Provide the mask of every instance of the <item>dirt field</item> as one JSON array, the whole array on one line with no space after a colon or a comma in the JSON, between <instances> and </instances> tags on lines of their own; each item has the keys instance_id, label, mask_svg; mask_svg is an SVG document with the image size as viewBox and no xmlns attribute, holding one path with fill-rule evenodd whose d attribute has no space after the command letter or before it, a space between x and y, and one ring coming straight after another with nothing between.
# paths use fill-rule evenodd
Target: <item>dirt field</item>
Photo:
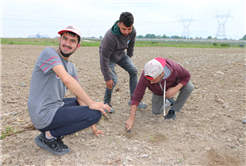
<instances>
[{"instance_id":1,"label":"dirt field","mask_svg":"<svg viewBox=\"0 0 246 166\"><path fill-rule=\"evenodd\" d=\"M126 133L124 126L129 114L129 108L127 104L129 97L128 74L120 68L116 68L119 78L117 86L113 95L112 104L116 114L111 114L109 119L102 117L97 127L106 134L97 138L89 128L64 138L64 143L71 147L71 152L62 156L56 156L36 146L34 138L39 134L39 130L30 130L26 127L32 124L30 120L27 108L27 103L30 80L34 64L39 54L46 46L2 45L1 88L1 132L5 131L5 127L12 127L18 131L23 130L23 132L8 136L1 140L1 165L34 165L38 166L45 165L64 165L68 166L75 165L161 165L169 166L174 165L216 165L241 166L245 165L246 151L246 131L242 121L246 119L245 106L245 69L246 64L245 49L224 49L168 48L136 48L132 59L139 71L139 76L142 71L144 64L151 59L160 56L179 62L183 66L191 72L191 81L194 85L194 91L183 108L177 115L175 120L164 120L163 115L153 115L151 111L151 93L148 89L142 101L148 104L148 108L137 111L134 127L132 133ZM76 65L81 85L94 100L103 101L105 84L100 70L98 48L87 48L79 48L70 60ZM67 92L66 97L72 97L71 92Z\"/></svg>"}]
</instances>

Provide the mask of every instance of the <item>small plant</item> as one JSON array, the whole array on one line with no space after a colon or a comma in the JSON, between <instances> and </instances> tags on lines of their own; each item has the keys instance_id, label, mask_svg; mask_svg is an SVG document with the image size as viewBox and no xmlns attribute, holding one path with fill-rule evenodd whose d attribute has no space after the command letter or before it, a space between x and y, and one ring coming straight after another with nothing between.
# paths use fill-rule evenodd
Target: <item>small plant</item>
<instances>
[{"instance_id":1,"label":"small plant","mask_svg":"<svg viewBox=\"0 0 246 166\"><path fill-rule=\"evenodd\" d=\"M153 137L150 133L150 137L153 141L155 139Z\"/></svg>"},{"instance_id":2,"label":"small plant","mask_svg":"<svg viewBox=\"0 0 246 166\"><path fill-rule=\"evenodd\" d=\"M181 163L182 163L182 159L176 159Z\"/></svg>"},{"instance_id":3,"label":"small plant","mask_svg":"<svg viewBox=\"0 0 246 166\"><path fill-rule=\"evenodd\" d=\"M6 127L4 132L1 133L1 139L3 139L7 136L9 135L16 134L17 133L15 129L12 128L14 127Z\"/></svg>"}]
</instances>

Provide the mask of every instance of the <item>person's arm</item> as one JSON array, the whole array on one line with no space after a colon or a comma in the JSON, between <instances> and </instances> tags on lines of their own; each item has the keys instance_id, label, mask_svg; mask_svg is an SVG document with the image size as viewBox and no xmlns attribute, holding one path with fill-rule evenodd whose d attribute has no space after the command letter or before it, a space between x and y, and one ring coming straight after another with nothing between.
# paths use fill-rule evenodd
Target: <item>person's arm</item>
<instances>
[{"instance_id":1,"label":"person's arm","mask_svg":"<svg viewBox=\"0 0 246 166\"><path fill-rule=\"evenodd\" d=\"M136 111L138 106L134 105L131 105L130 110L130 114L128 120L127 119L125 127L127 131L131 131L132 128L134 123Z\"/></svg>"},{"instance_id":2,"label":"person's arm","mask_svg":"<svg viewBox=\"0 0 246 166\"><path fill-rule=\"evenodd\" d=\"M132 36L129 43L128 42L127 55L130 57L134 56L133 55L134 48L135 42L136 32L135 27L132 32Z\"/></svg>"},{"instance_id":3,"label":"person's arm","mask_svg":"<svg viewBox=\"0 0 246 166\"><path fill-rule=\"evenodd\" d=\"M104 77L104 81L107 81L112 79L110 70L109 65L110 60L111 56L113 53L116 46L115 36L114 36L110 30L105 34L105 35L99 48L100 60L100 68L102 73Z\"/></svg>"},{"instance_id":4,"label":"person's arm","mask_svg":"<svg viewBox=\"0 0 246 166\"><path fill-rule=\"evenodd\" d=\"M125 127L127 131L131 131L132 128L134 123L136 111L138 107L139 103L142 99L144 95L146 89L146 85L145 81L146 81L148 80L144 77L144 73L143 71L140 77L139 81L135 89L134 93L132 97L132 100L130 110L130 114L128 120L127 119Z\"/></svg>"},{"instance_id":5,"label":"person's arm","mask_svg":"<svg viewBox=\"0 0 246 166\"><path fill-rule=\"evenodd\" d=\"M173 72L177 74L174 75L176 75L176 79L179 80L180 80L178 84L174 87L169 88L167 91L165 96L168 98L172 98L181 88L187 84L190 79L191 76L190 75L189 71L184 68L179 64L176 62L174 62L174 67L175 67Z\"/></svg>"},{"instance_id":6,"label":"person's arm","mask_svg":"<svg viewBox=\"0 0 246 166\"><path fill-rule=\"evenodd\" d=\"M109 67L110 57L114 51L115 45L115 43L111 37L110 39L108 32L107 32L105 37L104 38L100 47L100 65L101 71L104 77L105 83L106 81L106 86L110 89L112 89L114 84L111 76L111 72Z\"/></svg>"},{"instance_id":7,"label":"person's arm","mask_svg":"<svg viewBox=\"0 0 246 166\"><path fill-rule=\"evenodd\" d=\"M178 84L174 87L170 87L166 92L165 97L170 98L172 98L183 86L184 85L180 83Z\"/></svg>"},{"instance_id":8,"label":"person's arm","mask_svg":"<svg viewBox=\"0 0 246 166\"><path fill-rule=\"evenodd\" d=\"M105 116L106 114L106 113L103 109L110 111L111 108L107 105L106 105L101 102L96 102L91 99L87 94L76 80L66 72L65 68L61 65L57 65L51 69L57 74L64 84L70 91L74 93L77 98L77 99L79 103L80 104L84 103L88 105L90 109L98 110L102 112Z\"/></svg>"}]
</instances>

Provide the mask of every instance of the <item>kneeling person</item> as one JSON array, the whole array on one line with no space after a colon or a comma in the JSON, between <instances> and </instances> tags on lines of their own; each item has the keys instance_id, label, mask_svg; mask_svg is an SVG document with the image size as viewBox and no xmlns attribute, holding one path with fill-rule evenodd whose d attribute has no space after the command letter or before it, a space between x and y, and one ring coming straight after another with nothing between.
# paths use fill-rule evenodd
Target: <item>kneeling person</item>
<instances>
[{"instance_id":1,"label":"kneeling person","mask_svg":"<svg viewBox=\"0 0 246 166\"><path fill-rule=\"evenodd\" d=\"M176 112L179 112L183 106L190 95L193 89L193 85L190 81L190 73L184 68L179 64L175 62L168 59L164 59L160 57L153 59L146 63L145 66L133 95L131 103L129 119L126 122L126 127L127 131L131 131L134 123L135 118L135 114L139 103L143 97L147 86L153 93L152 98L152 110L153 114L160 114L167 108L171 106L168 113L165 117L165 119L172 119L174 120L176 116ZM173 98L174 95L180 91L176 101Z\"/></svg>"}]
</instances>

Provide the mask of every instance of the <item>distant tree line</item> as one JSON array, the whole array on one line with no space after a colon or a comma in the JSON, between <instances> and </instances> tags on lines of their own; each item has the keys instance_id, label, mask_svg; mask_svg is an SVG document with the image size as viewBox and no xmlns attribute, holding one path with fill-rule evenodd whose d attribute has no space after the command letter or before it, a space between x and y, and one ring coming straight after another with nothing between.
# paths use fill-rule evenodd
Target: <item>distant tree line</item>
<instances>
[{"instance_id":1,"label":"distant tree line","mask_svg":"<svg viewBox=\"0 0 246 166\"><path fill-rule=\"evenodd\" d=\"M176 35L172 36L167 36L166 34L162 35L148 34L144 35L146 36L140 35L136 36L136 38L150 38L165 39L188 39L188 38ZM207 39L217 39L216 37L214 38L211 37L213 36L208 36ZM244 37L239 40L246 40L246 35L244 35ZM202 39L202 37L197 37L194 39ZM193 39L191 36L189 39Z\"/></svg>"},{"instance_id":2,"label":"distant tree line","mask_svg":"<svg viewBox=\"0 0 246 166\"><path fill-rule=\"evenodd\" d=\"M167 36L166 34L162 35L157 35L157 36L154 34L146 34L145 36L141 35L135 37L138 38L166 38L179 39L183 39L183 37L180 37L176 35L172 36Z\"/></svg>"},{"instance_id":3,"label":"distant tree line","mask_svg":"<svg viewBox=\"0 0 246 166\"><path fill-rule=\"evenodd\" d=\"M193 37L188 38L176 35L170 36L165 35L167 34L161 35L157 35L157 36L154 34L146 34L145 36L141 35L135 37L138 38L150 38L165 39L163 38L168 39L193 39ZM194 39L202 39L202 37L197 37ZM212 38L213 37L209 36L208 39Z\"/></svg>"}]
</instances>

